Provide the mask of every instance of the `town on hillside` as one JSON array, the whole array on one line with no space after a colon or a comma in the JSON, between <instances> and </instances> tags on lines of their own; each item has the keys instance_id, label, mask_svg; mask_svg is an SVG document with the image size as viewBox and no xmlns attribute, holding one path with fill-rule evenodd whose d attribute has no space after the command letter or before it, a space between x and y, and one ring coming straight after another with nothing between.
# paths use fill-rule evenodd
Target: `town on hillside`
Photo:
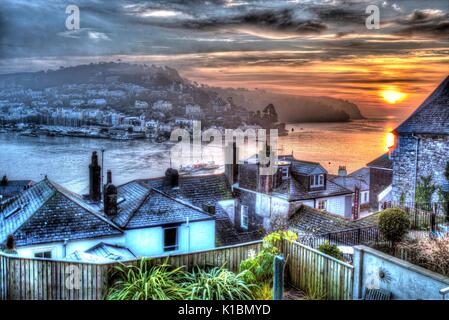
<instances>
[{"instance_id":1,"label":"town on hillside","mask_svg":"<svg viewBox=\"0 0 449 320\"><path fill-rule=\"evenodd\" d=\"M449 132L449 76L435 90L412 115L394 130L396 141L390 149L354 172L347 172L345 165L340 167L337 174L330 174L320 163L303 160L292 154L279 154L272 174L261 174L260 168L265 165L258 154L240 160L238 144L232 143L225 147L232 155L232 162L225 165L224 172L215 174L182 174L175 168L167 167L164 176L150 178L143 176L120 185L114 184L114 172L103 167L99 153L92 151L83 179L89 182L88 194L78 194L52 180L50 173L40 181L24 180L10 180L6 174L0 181L0 239L3 253L0 259L34 259L64 263L91 263L103 265L154 257L188 257L196 260L203 252L231 254L229 262L237 264L232 250L242 250L253 245L252 252L243 255L257 260L260 241L272 243L274 252L295 255L302 250L311 250L310 254L322 253L321 259L334 259L335 268L357 268L351 277L354 288L333 298L345 299L360 298L391 299L435 298L446 293L443 289L446 278L436 278L431 272L449 272L446 261L436 269L420 250L421 246L447 241L449 228L448 174ZM382 275L376 287L355 287L357 277L367 277L374 271L361 264L368 258L374 269L395 279L382 285ZM406 264L420 264L419 276L420 292L404 292L408 277L417 277ZM285 244L279 248L269 240L274 235ZM302 283L297 285L302 295L307 295L307 290ZM5 284L0 281L0 294L12 294L3 290ZM384 270L382 265L395 264L394 268ZM321 268L307 259L310 268ZM397 259L406 259L397 266ZM290 281L298 281L292 274ZM298 245L294 254L290 250ZM217 263L214 257L209 263ZM238 269L238 265L227 266Z\"/></svg>"}]
</instances>

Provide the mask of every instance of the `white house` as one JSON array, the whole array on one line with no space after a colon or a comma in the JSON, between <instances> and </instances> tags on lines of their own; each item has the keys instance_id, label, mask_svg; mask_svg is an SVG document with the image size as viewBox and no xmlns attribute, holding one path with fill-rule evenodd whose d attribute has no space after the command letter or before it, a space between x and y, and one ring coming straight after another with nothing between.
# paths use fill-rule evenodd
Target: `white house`
<instances>
[{"instance_id":1,"label":"white house","mask_svg":"<svg viewBox=\"0 0 449 320\"><path fill-rule=\"evenodd\" d=\"M172 196L169 192L177 192L179 177L176 170L168 170L166 176L161 178L158 186L140 181L133 181L117 187L112 184L112 175L108 171L108 182L102 193L100 178L102 172L95 152L89 167L90 173L89 195L84 196L73 193L47 178L37 183L25 191L15 200L0 210L0 243L5 243L9 236L14 239L19 256L85 260L93 261L100 260L120 260L142 256L154 256L215 248L215 224L216 218L213 212L207 212L185 201Z\"/></svg>"},{"instance_id":2,"label":"white house","mask_svg":"<svg viewBox=\"0 0 449 320\"><path fill-rule=\"evenodd\" d=\"M327 171L318 163L299 160L290 156L279 156L276 165L276 171L271 175L261 175L260 170L260 162L258 157L253 157L232 165L225 166L226 175L232 180L234 192L237 199L233 219L234 225L242 230L254 230L259 228L270 229L273 223L277 223L281 220L287 221L299 208L306 206L347 218L351 218L352 210L352 191L328 179Z\"/></svg>"}]
</instances>

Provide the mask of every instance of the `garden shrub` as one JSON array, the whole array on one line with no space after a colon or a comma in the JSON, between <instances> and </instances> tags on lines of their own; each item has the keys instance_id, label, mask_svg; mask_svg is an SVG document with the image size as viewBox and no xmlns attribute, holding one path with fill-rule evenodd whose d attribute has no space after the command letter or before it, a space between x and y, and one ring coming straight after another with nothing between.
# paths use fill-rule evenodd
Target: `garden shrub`
<instances>
[{"instance_id":1,"label":"garden shrub","mask_svg":"<svg viewBox=\"0 0 449 320\"><path fill-rule=\"evenodd\" d=\"M336 245L332 244L330 244L327 240L325 243L321 244L318 248L319 251L323 253L333 257L340 260L344 260L343 257L343 253Z\"/></svg>"},{"instance_id":2,"label":"garden shrub","mask_svg":"<svg viewBox=\"0 0 449 320\"><path fill-rule=\"evenodd\" d=\"M290 231L279 231L277 232L273 232L263 238L263 249L256 255L251 256L247 259L242 261L240 265L240 272L247 271L244 276L246 281L249 283L255 283L260 284L264 282L272 283L273 275L273 264L275 256L280 253L280 249L278 245L283 239L292 241L297 239L297 235Z\"/></svg>"},{"instance_id":3,"label":"garden shrub","mask_svg":"<svg viewBox=\"0 0 449 320\"><path fill-rule=\"evenodd\" d=\"M253 290L255 300L272 300L273 296L273 289L271 284L267 282L266 282L259 285Z\"/></svg>"},{"instance_id":4,"label":"garden shrub","mask_svg":"<svg viewBox=\"0 0 449 320\"><path fill-rule=\"evenodd\" d=\"M398 250L403 250L407 253L408 259L410 262L421 266L427 269L449 277L449 234L442 237L435 239L424 238L411 242L405 242L398 245Z\"/></svg>"},{"instance_id":5,"label":"garden shrub","mask_svg":"<svg viewBox=\"0 0 449 320\"><path fill-rule=\"evenodd\" d=\"M214 267L208 271L198 268L194 269L192 273L187 274L185 287L189 293L186 298L189 300L249 300L254 299L252 291L254 285L245 283L244 276L245 272L236 274L222 267Z\"/></svg>"},{"instance_id":6,"label":"garden shrub","mask_svg":"<svg viewBox=\"0 0 449 320\"><path fill-rule=\"evenodd\" d=\"M160 265L150 265L148 260L142 258L138 266L134 265L120 265L115 267L115 275L116 281L110 289L106 297L107 300L182 300L186 295L188 291L181 286L186 275L182 268L174 268L165 263Z\"/></svg>"},{"instance_id":7,"label":"garden shrub","mask_svg":"<svg viewBox=\"0 0 449 320\"><path fill-rule=\"evenodd\" d=\"M398 208L390 208L386 209L380 213L378 220L379 229L382 235L389 241L394 244L402 240L407 233L410 228L410 222L408 216L406 212Z\"/></svg>"}]
</instances>

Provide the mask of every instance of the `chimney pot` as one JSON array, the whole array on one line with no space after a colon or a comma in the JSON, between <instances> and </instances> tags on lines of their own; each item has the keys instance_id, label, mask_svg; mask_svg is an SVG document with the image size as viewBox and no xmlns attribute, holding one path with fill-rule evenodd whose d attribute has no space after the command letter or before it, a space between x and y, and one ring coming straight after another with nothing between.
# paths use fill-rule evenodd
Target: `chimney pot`
<instances>
[{"instance_id":1,"label":"chimney pot","mask_svg":"<svg viewBox=\"0 0 449 320\"><path fill-rule=\"evenodd\" d=\"M347 171L346 166L339 166L338 173L339 176L345 176L347 175Z\"/></svg>"},{"instance_id":2,"label":"chimney pot","mask_svg":"<svg viewBox=\"0 0 449 320\"><path fill-rule=\"evenodd\" d=\"M91 163L89 166L89 196L92 201L100 201L101 197L101 168L98 164L98 158L97 153L95 150L92 154L91 159Z\"/></svg>"}]
</instances>

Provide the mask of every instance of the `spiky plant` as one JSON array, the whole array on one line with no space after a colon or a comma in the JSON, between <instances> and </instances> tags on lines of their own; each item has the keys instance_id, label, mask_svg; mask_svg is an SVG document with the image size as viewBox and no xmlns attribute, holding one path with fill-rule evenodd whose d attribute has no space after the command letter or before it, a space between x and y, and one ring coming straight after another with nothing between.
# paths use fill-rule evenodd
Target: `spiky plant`
<instances>
[{"instance_id":1,"label":"spiky plant","mask_svg":"<svg viewBox=\"0 0 449 320\"><path fill-rule=\"evenodd\" d=\"M121 264L115 267L115 275L116 281L109 291L106 298L108 300L182 300L189 293L179 284L183 282L186 275L182 268L174 268L166 263L152 266L147 259L141 259L138 265L127 265Z\"/></svg>"},{"instance_id":2,"label":"spiky plant","mask_svg":"<svg viewBox=\"0 0 449 320\"><path fill-rule=\"evenodd\" d=\"M222 267L215 267L207 271L203 269L195 268L188 276L185 288L190 292L186 299L195 300L249 300L254 299L252 290L256 285L248 284L244 281L244 272L236 274Z\"/></svg>"}]
</instances>

